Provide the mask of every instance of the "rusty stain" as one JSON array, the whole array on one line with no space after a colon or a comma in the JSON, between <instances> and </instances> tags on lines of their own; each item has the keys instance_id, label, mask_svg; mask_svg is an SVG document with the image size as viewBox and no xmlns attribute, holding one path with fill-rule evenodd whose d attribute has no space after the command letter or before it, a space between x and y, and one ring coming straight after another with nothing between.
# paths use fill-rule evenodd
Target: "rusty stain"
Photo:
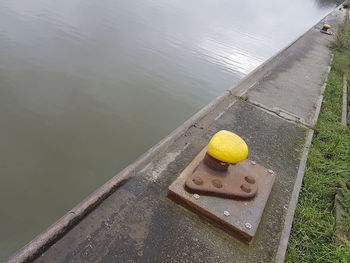
<instances>
[{"instance_id":1,"label":"rusty stain","mask_svg":"<svg viewBox=\"0 0 350 263\"><path fill-rule=\"evenodd\" d=\"M199 177L193 177L192 181L197 185L202 185L203 184L203 180Z\"/></svg>"}]
</instances>

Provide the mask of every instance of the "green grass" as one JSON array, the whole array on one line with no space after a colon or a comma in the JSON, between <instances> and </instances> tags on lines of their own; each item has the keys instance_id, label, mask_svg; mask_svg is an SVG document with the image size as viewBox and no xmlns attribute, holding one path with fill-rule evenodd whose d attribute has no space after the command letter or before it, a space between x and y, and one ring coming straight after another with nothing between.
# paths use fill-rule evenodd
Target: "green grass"
<instances>
[{"instance_id":1,"label":"green grass","mask_svg":"<svg viewBox=\"0 0 350 263\"><path fill-rule=\"evenodd\" d=\"M350 80L350 20L346 19L345 23L340 27L337 39L332 46L334 57L325 92L324 99L309 154L307 167L295 215L286 258L286 262L350 262L350 190L344 190L341 202L346 212L344 223L348 230L345 238L339 239L335 231L335 219L334 198L340 184L346 184L350 187L350 129L340 124L342 101L342 86L344 73Z\"/></svg>"}]
</instances>

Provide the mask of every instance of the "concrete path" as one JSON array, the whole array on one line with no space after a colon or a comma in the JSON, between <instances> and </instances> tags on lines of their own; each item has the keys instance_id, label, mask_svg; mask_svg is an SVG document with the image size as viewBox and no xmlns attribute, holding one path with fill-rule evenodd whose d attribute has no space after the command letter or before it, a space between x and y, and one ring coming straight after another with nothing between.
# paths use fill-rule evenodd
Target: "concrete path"
<instances>
[{"instance_id":1,"label":"concrete path","mask_svg":"<svg viewBox=\"0 0 350 263\"><path fill-rule=\"evenodd\" d=\"M323 86L328 72L331 56L328 46L334 37L318 32L324 21L335 26L343 20L344 11L336 10L294 43L253 72L238 85L221 96L143 156L137 162L118 175L122 181L114 179L104 186L113 189L113 193L38 257L36 262L236 262L270 262L283 260L298 194L304 170L308 148L313 132L312 128L317 118L321 103ZM206 219L178 205L167 198L167 188L206 144L212 135L220 129L231 130L242 136L248 144L250 149L249 158L276 172L277 178L265 210L256 236L250 245L245 244L209 223ZM23 254L37 253L35 246L43 240L38 239L25 248L13 260L24 259ZM77 209L70 212L75 215Z\"/></svg>"}]
</instances>

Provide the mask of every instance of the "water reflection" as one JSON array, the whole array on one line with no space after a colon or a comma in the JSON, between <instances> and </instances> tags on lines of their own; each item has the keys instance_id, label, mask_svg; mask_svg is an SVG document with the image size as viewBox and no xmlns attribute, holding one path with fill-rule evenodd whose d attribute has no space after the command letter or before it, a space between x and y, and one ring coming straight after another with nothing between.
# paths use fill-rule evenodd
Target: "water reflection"
<instances>
[{"instance_id":1,"label":"water reflection","mask_svg":"<svg viewBox=\"0 0 350 263\"><path fill-rule=\"evenodd\" d=\"M277 0L264 1L263 5L257 0L220 0L170 1L148 0L144 1L48 0L0 0L0 169L1 173L0 198L1 219L0 224L0 260L4 259L40 232L74 205L223 91L230 87L249 72L310 27L331 10L335 5L333 1Z\"/></svg>"}]
</instances>

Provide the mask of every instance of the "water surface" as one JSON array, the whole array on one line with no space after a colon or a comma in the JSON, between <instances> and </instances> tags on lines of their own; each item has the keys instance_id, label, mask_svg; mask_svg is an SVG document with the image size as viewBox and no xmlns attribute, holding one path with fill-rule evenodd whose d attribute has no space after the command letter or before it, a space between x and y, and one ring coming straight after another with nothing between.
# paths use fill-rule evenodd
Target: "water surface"
<instances>
[{"instance_id":1,"label":"water surface","mask_svg":"<svg viewBox=\"0 0 350 263\"><path fill-rule=\"evenodd\" d=\"M10 0L0 0L0 212L0 262L9 256L56 220L76 204L191 116L212 99L233 85L268 58L299 36L334 8L336 3L330 1L302 0L270 0L261 2L256 0L175 0L171 1L153 0L136 1L132 0L34 0L30 1Z\"/></svg>"}]
</instances>

